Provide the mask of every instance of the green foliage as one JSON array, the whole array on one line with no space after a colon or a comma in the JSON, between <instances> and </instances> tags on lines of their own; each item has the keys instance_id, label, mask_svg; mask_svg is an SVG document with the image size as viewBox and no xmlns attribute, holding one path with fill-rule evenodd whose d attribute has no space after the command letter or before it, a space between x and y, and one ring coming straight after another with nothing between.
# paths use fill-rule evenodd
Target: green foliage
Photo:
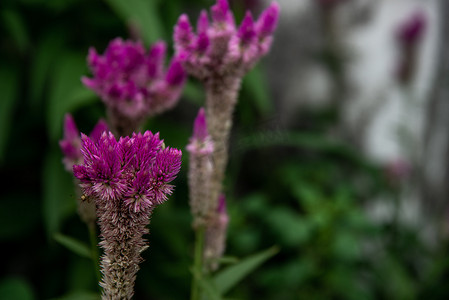
<instances>
[{"instance_id":1,"label":"green foliage","mask_svg":"<svg viewBox=\"0 0 449 300\"><path fill-rule=\"evenodd\" d=\"M275 254L280 250L276 247L272 247L262 252L246 258L232 266L228 267L214 276L214 283L217 289L221 294L225 294L233 287L240 282L244 278L254 271L258 267Z\"/></svg>"},{"instance_id":2,"label":"green foliage","mask_svg":"<svg viewBox=\"0 0 449 300\"><path fill-rule=\"evenodd\" d=\"M62 245L66 247L66 248L83 257L87 258L92 259L92 254L90 248L84 243L80 241L69 236L64 235L60 233L58 233L54 235L54 239Z\"/></svg>"}]
</instances>

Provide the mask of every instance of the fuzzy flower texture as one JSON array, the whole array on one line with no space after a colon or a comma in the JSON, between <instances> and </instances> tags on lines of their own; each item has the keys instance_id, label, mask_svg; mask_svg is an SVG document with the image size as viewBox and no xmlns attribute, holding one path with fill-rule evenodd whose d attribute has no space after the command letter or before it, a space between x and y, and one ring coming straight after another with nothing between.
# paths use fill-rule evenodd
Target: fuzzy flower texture
<instances>
[{"instance_id":1,"label":"fuzzy flower texture","mask_svg":"<svg viewBox=\"0 0 449 300\"><path fill-rule=\"evenodd\" d=\"M125 41L119 38L111 41L103 55L99 55L94 48L90 48L87 60L93 74L93 78L82 77L84 85L96 92L106 105L110 119L112 125L120 135L127 135L137 130L139 125L148 117L158 114L175 106L181 94L186 77L183 67L177 59L172 60L166 71L163 66L166 53L166 44L161 41L155 43L147 53L141 42Z\"/></svg>"},{"instance_id":2,"label":"fuzzy flower texture","mask_svg":"<svg viewBox=\"0 0 449 300\"><path fill-rule=\"evenodd\" d=\"M240 75L252 68L257 61L268 52L272 42L272 35L276 27L279 15L279 5L274 1L261 15L255 22L251 13L248 10L238 29L236 27L234 17L227 0L217 0L216 4L211 7L211 24L206 10L201 11L198 19L195 34L186 13L180 16L174 30L174 37L176 56L182 62L188 73L200 79L205 79L215 72L224 74L236 72Z\"/></svg>"},{"instance_id":3,"label":"fuzzy flower texture","mask_svg":"<svg viewBox=\"0 0 449 300\"><path fill-rule=\"evenodd\" d=\"M169 184L176 176L181 166L181 151L173 148L165 147L158 135L147 131L143 134L134 134L130 137L122 137L117 141L113 134L109 132L104 132L97 142L82 134L81 151L83 158L83 164L73 166L74 175L80 182L80 186L86 198L95 201L102 239L100 244L105 251L101 262L103 277L101 284L103 288L103 299L130 299L133 294L133 289L138 266L142 259L140 253L148 247L142 236L148 232L147 225L149 224L151 214L156 205L163 203L172 192L173 186Z\"/></svg>"}]
</instances>

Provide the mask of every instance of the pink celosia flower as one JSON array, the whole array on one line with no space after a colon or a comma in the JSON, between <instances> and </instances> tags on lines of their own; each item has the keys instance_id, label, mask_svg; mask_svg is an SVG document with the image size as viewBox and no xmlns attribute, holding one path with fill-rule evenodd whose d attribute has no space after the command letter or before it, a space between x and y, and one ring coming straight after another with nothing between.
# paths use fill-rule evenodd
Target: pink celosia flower
<instances>
[{"instance_id":1,"label":"pink celosia flower","mask_svg":"<svg viewBox=\"0 0 449 300\"><path fill-rule=\"evenodd\" d=\"M59 142L60 147L62 152L64 156L63 161L65 167L67 171L72 171L73 164L78 164L82 162L82 157L80 149L81 145L81 137L75 122L73 118L70 114L66 114L64 120L64 139ZM90 135L91 138L96 141L98 140L103 132L108 130L108 126L104 120L100 119L92 131Z\"/></svg>"},{"instance_id":2,"label":"pink celosia flower","mask_svg":"<svg viewBox=\"0 0 449 300\"><path fill-rule=\"evenodd\" d=\"M189 190L190 194L189 201L193 218L193 227L204 226L213 207L214 201L210 200L211 195L210 184L213 171L212 166L212 161L213 143L210 135L208 134L206 117L203 107L199 111L194 123L193 135L187 148L190 153L189 166L189 172L188 176L189 182Z\"/></svg>"},{"instance_id":3,"label":"pink celosia flower","mask_svg":"<svg viewBox=\"0 0 449 300\"><path fill-rule=\"evenodd\" d=\"M88 64L93 74L93 78L82 77L82 82L89 88L95 91L106 105L113 126L120 135L128 135L133 131L148 117L162 112L173 107L177 103L185 81L186 75L180 63L174 58L165 72L163 67L166 50L165 42L157 42L151 47L148 54L140 42L126 41L118 38L111 41L103 55L99 55L94 48L89 49Z\"/></svg>"},{"instance_id":4,"label":"pink celosia flower","mask_svg":"<svg viewBox=\"0 0 449 300\"><path fill-rule=\"evenodd\" d=\"M424 33L427 24L427 20L425 16L422 11L418 11L402 23L399 27L397 31L397 38L400 43L404 45L409 46L416 43L420 40Z\"/></svg>"},{"instance_id":5,"label":"pink celosia flower","mask_svg":"<svg viewBox=\"0 0 449 300\"><path fill-rule=\"evenodd\" d=\"M103 201L109 201L122 200L132 211L137 212L164 202L167 194L171 194L172 188L168 183L174 179L179 170L181 161L181 153L178 149L163 148L163 141L159 139L159 135L146 131L145 134L134 134L130 137L122 137L118 142L112 133L104 133L97 142L82 134L82 142L81 151L83 155L83 164L73 166L74 176L79 179L81 187L85 195Z\"/></svg>"},{"instance_id":6,"label":"pink celosia flower","mask_svg":"<svg viewBox=\"0 0 449 300\"><path fill-rule=\"evenodd\" d=\"M176 55L183 63L189 73L201 79L205 79L214 72L239 74L241 77L247 71L269 50L272 40L272 35L277 23L279 12L279 6L275 1L260 15L259 19L255 22L249 10L239 28L236 28L233 15L229 8L227 0L217 0L216 4L211 7L211 24L208 17L207 12L203 10L198 18L196 34L194 32L187 15L181 15L174 30L174 38Z\"/></svg>"},{"instance_id":7,"label":"pink celosia flower","mask_svg":"<svg viewBox=\"0 0 449 300\"><path fill-rule=\"evenodd\" d=\"M409 83L412 77L415 72L415 68L417 56L417 49L427 26L427 21L426 17L422 11L418 11L401 24L400 24L396 32L396 39L399 45L401 56L397 66L396 75L397 78L400 83L405 84Z\"/></svg>"},{"instance_id":8,"label":"pink celosia flower","mask_svg":"<svg viewBox=\"0 0 449 300\"><path fill-rule=\"evenodd\" d=\"M181 151L169 147L165 148L158 135L147 131L143 134L134 134L130 137L122 137L117 141L111 132L103 133L97 142L82 134L81 150L83 157L83 164L73 166L74 175L80 182L80 186L87 198L95 201L102 240L100 244L104 250L101 264L103 276L101 284L104 299L131 299L136 275L139 268L138 264L142 261L140 253L148 247L142 236L148 232L147 226L153 209L159 204L163 203L172 192L173 186L169 184L176 176L181 166Z\"/></svg>"}]
</instances>

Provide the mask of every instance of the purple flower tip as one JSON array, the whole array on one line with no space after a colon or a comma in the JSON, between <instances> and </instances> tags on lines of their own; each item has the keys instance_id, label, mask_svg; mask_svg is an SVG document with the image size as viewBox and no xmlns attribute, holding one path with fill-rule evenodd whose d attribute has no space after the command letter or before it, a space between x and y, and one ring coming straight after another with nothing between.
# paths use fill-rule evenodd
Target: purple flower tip
<instances>
[{"instance_id":1,"label":"purple flower tip","mask_svg":"<svg viewBox=\"0 0 449 300\"><path fill-rule=\"evenodd\" d=\"M78 139L80 135L75 122L71 114L67 113L64 118L64 139L67 140L71 140Z\"/></svg>"},{"instance_id":2,"label":"purple flower tip","mask_svg":"<svg viewBox=\"0 0 449 300\"><path fill-rule=\"evenodd\" d=\"M208 135L207 122L204 108L200 108L200 109L194 122L193 138L198 140L200 141L204 141Z\"/></svg>"},{"instance_id":3,"label":"purple flower tip","mask_svg":"<svg viewBox=\"0 0 449 300\"><path fill-rule=\"evenodd\" d=\"M227 0L217 0L216 4L211 7L211 13L213 21L217 22L218 23L224 23L229 22L229 16L232 14L229 8L229 5Z\"/></svg>"},{"instance_id":4,"label":"purple flower tip","mask_svg":"<svg viewBox=\"0 0 449 300\"><path fill-rule=\"evenodd\" d=\"M254 21L251 12L247 11L247 12L240 26L238 31L238 35L243 44L248 44L254 41L256 34L254 26Z\"/></svg>"},{"instance_id":5,"label":"purple flower tip","mask_svg":"<svg viewBox=\"0 0 449 300\"><path fill-rule=\"evenodd\" d=\"M107 124L105 120L101 119L100 119L95 126L90 134L90 137L96 142L98 141L104 132L109 131L108 125Z\"/></svg>"},{"instance_id":6,"label":"purple flower tip","mask_svg":"<svg viewBox=\"0 0 449 300\"><path fill-rule=\"evenodd\" d=\"M267 37L273 33L277 25L278 20L280 11L280 7L278 3L276 2L272 2L270 6L265 10L262 13L259 18L257 22L257 30L261 38Z\"/></svg>"},{"instance_id":7,"label":"purple flower tip","mask_svg":"<svg viewBox=\"0 0 449 300\"><path fill-rule=\"evenodd\" d=\"M153 79L158 77L161 75L163 67L164 60L166 52L166 46L165 42L161 41L158 41L151 47L149 53L148 57L147 68L148 76Z\"/></svg>"},{"instance_id":8,"label":"purple flower tip","mask_svg":"<svg viewBox=\"0 0 449 300\"><path fill-rule=\"evenodd\" d=\"M187 76L182 66L181 62L176 59L175 58L169 67L169 68L166 75L166 80L169 85L174 86L178 86L182 85L185 81Z\"/></svg>"},{"instance_id":9,"label":"purple flower tip","mask_svg":"<svg viewBox=\"0 0 449 300\"><path fill-rule=\"evenodd\" d=\"M206 33L209 27L209 21L207 11L203 9L200 14L197 23L197 33Z\"/></svg>"},{"instance_id":10,"label":"purple flower tip","mask_svg":"<svg viewBox=\"0 0 449 300\"><path fill-rule=\"evenodd\" d=\"M179 18L177 24L175 25L174 32L174 40L176 45L181 47L188 48L192 43L194 37L193 32L193 30L188 17L186 14L182 14Z\"/></svg>"},{"instance_id":11,"label":"purple flower tip","mask_svg":"<svg viewBox=\"0 0 449 300\"><path fill-rule=\"evenodd\" d=\"M205 53L209 47L210 43L210 40L206 32L203 32L199 33L196 43L196 50L200 53Z\"/></svg>"},{"instance_id":12,"label":"purple flower tip","mask_svg":"<svg viewBox=\"0 0 449 300\"><path fill-rule=\"evenodd\" d=\"M407 20L399 27L397 35L398 35L398 40L405 45L410 46L414 44L419 41L423 34L425 30L427 23L427 19L425 15L422 11L418 11Z\"/></svg>"}]
</instances>

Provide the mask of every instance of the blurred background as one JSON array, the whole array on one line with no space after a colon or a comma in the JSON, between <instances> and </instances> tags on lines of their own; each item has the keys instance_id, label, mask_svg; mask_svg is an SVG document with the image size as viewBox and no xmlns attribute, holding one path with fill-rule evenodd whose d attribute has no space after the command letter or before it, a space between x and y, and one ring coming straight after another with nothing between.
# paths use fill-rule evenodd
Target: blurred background
<instances>
[{"instance_id":1,"label":"blurred background","mask_svg":"<svg viewBox=\"0 0 449 300\"><path fill-rule=\"evenodd\" d=\"M233 299L449 299L449 258L448 172L449 124L449 3L444 0L279 0L281 15L271 52L244 79L234 119L226 186L230 224L226 255L240 258L277 244L280 251L228 294ZM87 50L92 46L102 53L110 40L116 37L142 40L146 46L159 39L165 40L171 50L173 26L181 13L186 12L194 23L201 9L214 5L212 0L102 0L1 0L0 5L0 192L0 245L2 252L0 266L0 299L96 299L98 290L94 267L83 247L89 244L88 230L79 218L72 175L64 170L58 142L62 137L62 123L65 112L72 113L81 132L90 132L97 120L105 115L102 101L80 83L80 76L89 75L86 63ZM151 223L150 248L143 253L145 260L138 274L135 299L188 299L193 240L187 194L188 155L184 155L182 170L175 183L177 187L171 199L155 211ZM204 92L197 81L190 78L181 100L175 109L148 121L144 128L160 132L167 145L185 150L197 110L204 103ZM257 16L270 2L259 0L230 0L238 24L248 8Z\"/></svg>"}]
</instances>

